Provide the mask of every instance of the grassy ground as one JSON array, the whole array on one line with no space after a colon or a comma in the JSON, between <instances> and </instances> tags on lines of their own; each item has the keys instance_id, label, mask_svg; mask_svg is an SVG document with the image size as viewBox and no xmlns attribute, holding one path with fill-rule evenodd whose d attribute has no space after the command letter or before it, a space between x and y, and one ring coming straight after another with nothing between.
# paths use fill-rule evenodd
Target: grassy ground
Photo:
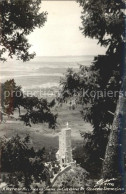
<instances>
[{"instance_id":1,"label":"grassy ground","mask_svg":"<svg viewBox=\"0 0 126 194\"><path fill-rule=\"evenodd\" d=\"M58 108L57 110L58 114L57 127L55 130L49 129L48 128L47 124L33 124L32 127L24 126L26 125L22 122L18 121L4 123L0 124L0 137L6 136L7 137L11 137L17 134L23 137L27 134L29 134L31 138L31 143L35 148L39 149L43 147L48 148L58 148L58 136L60 131L64 126L65 128L66 123L69 122L69 127L71 128L72 144L74 147L76 144L80 144L83 143L83 139L80 134L80 130L82 132L91 130L91 126L83 121L80 114L80 109L79 107L74 110L69 110L68 106L67 105L63 105L63 106Z\"/></svg>"}]
</instances>

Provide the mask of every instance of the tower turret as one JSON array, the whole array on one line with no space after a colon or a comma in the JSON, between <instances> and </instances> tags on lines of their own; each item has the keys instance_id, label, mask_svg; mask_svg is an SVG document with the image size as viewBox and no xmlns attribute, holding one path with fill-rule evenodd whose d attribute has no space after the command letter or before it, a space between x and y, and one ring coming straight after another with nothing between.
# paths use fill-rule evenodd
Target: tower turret
<instances>
[{"instance_id":1,"label":"tower turret","mask_svg":"<svg viewBox=\"0 0 126 194\"><path fill-rule=\"evenodd\" d=\"M71 128L69 128L69 124L67 123L65 128L62 129L60 134L59 137L59 149L56 155L56 156L60 163L62 165L71 163L73 161L72 156L71 140Z\"/></svg>"}]
</instances>

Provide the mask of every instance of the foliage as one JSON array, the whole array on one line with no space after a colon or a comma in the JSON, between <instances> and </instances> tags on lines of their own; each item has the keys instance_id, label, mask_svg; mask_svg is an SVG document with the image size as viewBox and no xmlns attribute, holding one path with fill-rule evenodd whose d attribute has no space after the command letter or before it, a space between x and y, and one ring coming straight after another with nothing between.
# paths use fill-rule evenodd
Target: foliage
<instances>
[{"instance_id":1,"label":"foliage","mask_svg":"<svg viewBox=\"0 0 126 194\"><path fill-rule=\"evenodd\" d=\"M7 82L1 83L1 105L3 109L4 112L8 114L8 115L13 114L14 111L17 107L19 110L19 115L20 113L20 107L22 103L23 95L23 93L21 89L21 86L17 86L14 80L14 79L10 80L5 81Z\"/></svg>"},{"instance_id":2,"label":"foliage","mask_svg":"<svg viewBox=\"0 0 126 194\"><path fill-rule=\"evenodd\" d=\"M105 130L100 133L101 135L102 136L97 136L91 133L85 133L82 135L84 139L84 145L80 147L80 146L73 150L73 157L75 161L76 159L77 164L80 164L81 167L85 169L90 173L89 176L92 179L99 179L101 175L101 168L104 156L106 146L107 142L108 135ZM101 145L102 147L102 148L100 147ZM99 140L100 138L100 142Z\"/></svg>"},{"instance_id":3,"label":"foliage","mask_svg":"<svg viewBox=\"0 0 126 194\"><path fill-rule=\"evenodd\" d=\"M5 52L9 54L7 55L12 58L14 54L18 59L25 61L32 59L34 57L35 53L30 54L29 51L30 46L31 46L28 42L27 35L29 35L36 27L39 28L43 26L46 20L47 14L47 12L40 12L40 10L41 0L35 0L37 1L31 0L12 0L4 0L0 1L0 14L1 22L0 26L1 30L0 47L0 60L5 61L4 55L3 55Z\"/></svg>"},{"instance_id":4,"label":"foliage","mask_svg":"<svg viewBox=\"0 0 126 194\"><path fill-rule=\"evenodd\" d=\"M2 91L1 96L2 94L1 100L2 98L2 106L4 113L6 113L8 115L12 115L17 108L19 111L19 119L25 122L25 124L31 126L31 123L35 124L40 123L48 123L50 128L55 128L56 124L57 115L52 112L52 109L55 104L55 101L53 100L50 102L47 101L47 99L40 99L34 96L24 96L21 86L17 86L14 80L14 79L4 82L1 87ZM21 113L21 111L22 107L25 111L25 112Z\"/></svg>"},{"instance_id":5,"label":"foliage","mask_svg":"<svg viewBox=\"0 0 126 194\"><path fill-rule=\"evenodd\" d=\"M73 96L76 102L82 105L82 109L81 114L84 120L91 123L94 129L92 134L81 134L84 138L84 146L83 150L85 154L81 159L82 166L86 168L86 170L90 172L92 176L97 176L100 172L102 164L101 158L104 159L105 150L108 141L108 137L113 120L113 116L107 111L115 112L117 100L118 100L120 87L121 83L119 70L115 67L118 59L114 54L113 57L105 56L100 56L95 58L92 66L88 67L80 66L79 72L72 70L68 69L65 77L61 80L62 88L62 95L63 101L69 97ZM112 95L108 96L104 97L104 93L110 92L111 90ZM113 96L114 92L117 91L116 95ZM104 66L106 66L106 71L104 67Z\"/></svg>"},{"instance_id":6,"label":"foliage","mask_svg":"<svg viewBox=\"0 0 126 194\"><path fill-rule=\"evenodd\" d=\"M65 76L61 81L62 89L62 100L64 100L69 97L74 96L72 97L76 99L76 103L82 104L82 115L85 121L90 122L93 126L95 130L96 128L95 132L97 132L98 128L104 128L108 125L112 124L113 119L114 118L109 115L108 111L114 112L116 107L116 105L119 95L119 91L121 84L120 67L115 66L117 65L115 64L120 62L120 60L117 56L113 55L114 56L101 56L95 57L93 64L89 67L80 66L80 68L78 72L71 69L68 69ZM109 96L109 91L111 91L111 93Z\"/></svg>"},{"instance_id":7,"label":"foliage","mask_svg":"<svg viewBox=\"0 0 126 194\"><path fill-rule=\"evenodd\" d=\"M83 187L84 188L87 182L86 183L86 179L88 175L88 174L83 168L79 167L72 167L72 169L71 169L67 172L64 173L59 177L58 178L54 184L54 187L59 188L79 188Z\"/></svg>"},{"instance_id":8,"label":"foliage","mask_svg":"<svg viewBox=\"0 0 126 194\"><path fill-rule=\"evenodd\" d=\"M35 152L34 148L29 146L30 142L30 137L28 136L22 139L17 134L16 136L9 139L4 139L6 140L2 141L1 148L1 171L4 172L8 173L12 176L10 177L15 177L15 175L17 179L16 183L17 185L13 185L15 186L19 186L18 185L18 181L24 183L24 185L26 188L30 188L30 186L33 181L40 182L41 180L45 181L48 179L47 175L43 161L44 161L44 157L45 149L43 148L42 150L36 151ZM11 183L10 181L9 184Z\"/></svg>"},{"instance_id":9,"label":"foliage","mask_svg":"<svg viewBox=\"0 0 126 194\"><path fill-rule=\"evenodd\" d=\"M81 18L82 20L82 27L80 28L84 36L98 40L98 44L102 46L106 47L106 54L95 57L90 67L80 66L79 71L75 71L71 69L68 69L64 77L61 81L62 89L62 93L61 91L63 101L71 96L75 99L76 103L82 104L82 109L81 113L84 120L92 124L94 129L92 134L82 134L86 143L84 146L84 151L86 155L85 165L90 172L96 174L100 171L102 164L101 158L104 159L105 152L112 123L113 123L113 115L109 113L115 112L119 96L119 92L121 87L123 74L122 63L123 36L124 22L122 9L124 5L122 0L103 0L90 0L92 1L84 0L78 0L83 9ZM89 164L92 164L92 169L91 167ZM82 162L84 159L82 156ZM107 94L110 92L112 94ZM94 169L94 172L91 170Z\"/></svg>"},{"instance_id":10,"label":"foliage","mask_svg":"<svg viewBox=\"0 0 126 194\"><path fill-rule=\"evenodd\" d=\"M96 0L89 0L91 1L85 0L78 0L83 9L81 18L82 20L82 25L81 29L84 36L88 36L88 37L97 39L99 45L108 47L107 50L107 54L112 53L116 53L119 48L123 38L122 36L124 29L124 24L123 17L124 15L121 9L125 7L124 2L123 0L103 0L105 1L100 0L94 1Z\"/></svg>"},{"instance_id":11,"label":"foliage","mask_svg":"<svg viewBox=\"0 0 126 194\"><path fill-rule=\"evenodd\" d=\"M40 123L47 123L49 124L49 128L53 128L54 130L56 123L57 115L53 114L50 109L50 103L46 101L48 100L46 99L39 99L36 97L28 97L24 98L22 102L22 106L27 110L27 113L23 115L21 115L21 120L23 120L26 124L30 126L32 122L33 124ZM51 103L52 105L52 102Z\"/></svg>"}]
</instances>

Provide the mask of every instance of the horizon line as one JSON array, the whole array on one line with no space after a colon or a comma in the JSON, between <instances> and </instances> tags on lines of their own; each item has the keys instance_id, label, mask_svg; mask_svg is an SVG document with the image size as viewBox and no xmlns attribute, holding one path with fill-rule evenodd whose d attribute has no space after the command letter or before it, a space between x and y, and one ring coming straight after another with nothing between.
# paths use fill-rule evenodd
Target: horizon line
<instances>
[{"instance_id":1,"label":"horizon line","mask_svg":"<svg viewBox=\"0 0 126 194\"><path fill-rule=\"evenodd\" d=\"M95 54L89 55L85 55L87 54L83 55L44 55L42 56L38 55L40 56L36 55L35 57L77 57L90 56L95 56Z\"/></svg>"}]
</instances>

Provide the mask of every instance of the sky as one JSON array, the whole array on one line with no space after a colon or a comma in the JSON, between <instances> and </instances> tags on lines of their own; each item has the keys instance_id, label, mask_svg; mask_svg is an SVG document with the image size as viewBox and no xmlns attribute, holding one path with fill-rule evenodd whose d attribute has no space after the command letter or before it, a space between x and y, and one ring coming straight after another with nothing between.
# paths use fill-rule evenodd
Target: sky
<instances>
[{"instance_id":1,"label":"sky","mask_svg":"<svg viewBox=\"0 0 126 194\"><path fill-rule=\"evenodd\" d=\"M105 49L100 47L101 46L97 45L97 40L93 40L88 38L85 38L81 31L80 32L79 28L81 25L81 17L80 19L82 9L76 1L43 1L41 7L41 11L46 11L48 12L47 21L44 26L40 29L35 29L28 38L30 43L32 46L30 50L31 51L35 51L37 56L68 56L89 55L105 54Z\"/></svg>"}]
</instances>

